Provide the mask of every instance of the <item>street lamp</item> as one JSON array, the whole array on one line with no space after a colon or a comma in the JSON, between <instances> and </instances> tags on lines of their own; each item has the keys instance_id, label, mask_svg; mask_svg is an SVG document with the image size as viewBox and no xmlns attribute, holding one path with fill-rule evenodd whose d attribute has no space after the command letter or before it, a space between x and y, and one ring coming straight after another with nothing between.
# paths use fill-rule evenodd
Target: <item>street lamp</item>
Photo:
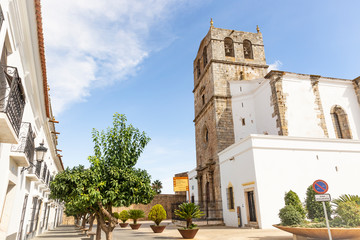
<instances>
[{"instance_id":1,"label":"street lamp","mask_svg":"<svg viewBox=\"0 0 360 240\"><path fill-rule=\"evenodd\" d=\"M48 149L45 146L44 148L44 143L40 143L40 146L39 146L35 148L36 158L37 162L41 163L44 159L45 153L46 153ZM23 167L21 171L22 174L25 170L28 170L33 167L37 167L36 166L34 163L30 162L29 161L30 165L29 167Z\"/></svg>"},{"instance_id":2,"label":"street lamp","mask_svg":"<svg viewBox=\"0 0 360 240\"><path fill-rule=\"evenodd\" d=\"M44 148L44 143L40 143L40 146L39 146L35 148L36 156L36 160L40 162L42 162L44 159L45 153L46 153L48 149L45 146Z\"/></svg>"}]
</instances>

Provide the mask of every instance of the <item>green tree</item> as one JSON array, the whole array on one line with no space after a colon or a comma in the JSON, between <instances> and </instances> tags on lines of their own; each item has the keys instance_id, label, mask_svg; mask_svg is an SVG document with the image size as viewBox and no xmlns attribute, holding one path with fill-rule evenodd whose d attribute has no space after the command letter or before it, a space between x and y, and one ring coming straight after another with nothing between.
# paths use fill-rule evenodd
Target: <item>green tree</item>
<instances>
[{"instance_id":1,"label":"green tree","mask_svg":"<svg viewBox=\"0 0 360 240\"><path fill-rule=\"evenodd\" d=\"M128 206L132 204L146 204L150 203L156 193L152 190L150 176L145 170L134 168L137 161L150 139L146 134L133 127L131 124L127 125L127 120L124 115L114 114L113 121L113 126L104 131L98 131L93 129L92 135L95 155L88 158L91 164L89 169L85 169L81 166L75 168L71 170L67 169L63 175L59 174L51 185L52 198L61 200L68 204L94 212L98 223L98 229L100 228L105 232L107 240L112 239L112 232L117 223L117 219L113 216L112 207ZM105 222L107 218L109 222L107 226ZM97 234L97 240L101 236Z\"/></svg>"},{"instance_id":2,"label":"green tree","mask_svg":"<svg viewBox=\"0 0 360 240\"><path fill-rule=\"evenodd\" d=\"M148 219L154 221L154 223L158 226L160 225L161 221L165 220L167 216L166 212L162 205L160 204L155 204L151 209L148 215Z\"/></svg>"},{"instance_id":3,"label":"green tree","mask_svg":"<svg viewBox=\"0 0 360 240\"><path fill-rule=\"evenodd\" d=\"M152 188L156 193L157 194L161 194L161 189L163 188L162 183L160 180L155 180L152 184Z\"/></svg>"},{"instance_id":4,"label":"green tree","mask_svg":"<svg viewBox=\"0 0 360 240\"><path fill-rule=\"evenodd\" d=\"M323 220L325 217L322 203L320 202L316 202L315 200L315 196L316 192L313 189L312 185L311 185L307 188L306 197L306 201L305 199L306 204L306 208L308 213L308 218L312 220L318 219L319 220ZM331 209L330 204L329 202L325 202L327 213L330 219L331 213Z\"/></svg>"},{"instance_id":5,"label":"green tree","mask_svg":"<svg viewBox=\"0 0 360 240\"><path fill-rule=\"evenodd\" d=\"M146 136L145 132L141 132L130 124L127 125L126 115L114 114L113 121L113 126L104 131L100 132L93 128L92 137L95 145L94 148L95 155L89 158L94 179L89 195L90 202L97 205L98 222L100 223L101 229L105 232L107 240L112 239L112 232L117 223L117 219L112 216L112 207L128 206L132 204L146 204L150 203L155 194L151 187L150 175L144 170L134 168L137 161L150 139ZM105 225L105 217L109 218L109 224Z\"/></svg>"},{"instance_id":6,"label":"green tree","mask_svg":"<svg viewBox=\"0 0 360 240\"><path fill-rule=\"evenodd\" d=\"M284 198L286 207L287 206L290 206L288 205L294 206L294 207L301 215L303 219L305 219L306 213L306 212L301 202L299 197L298 196L294 191L290 190L290 191L286 193Z\"/></svg>"}]
</instances>

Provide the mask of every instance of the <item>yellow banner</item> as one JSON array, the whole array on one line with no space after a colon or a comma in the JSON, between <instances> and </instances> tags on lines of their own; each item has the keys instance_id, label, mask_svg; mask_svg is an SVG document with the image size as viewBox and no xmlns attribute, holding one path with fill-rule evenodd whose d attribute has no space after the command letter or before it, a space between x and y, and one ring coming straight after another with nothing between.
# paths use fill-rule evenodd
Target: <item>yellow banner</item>
<instances>
[{"instance_id":1,"label":"yellow banner","mask_svg":"<svg viewBox=\"0 0 360 240\"><path fill-rule=\"evenodd\" d=\"M173 177L173 180L174 192L184 191L188 191L189 189L188 181L188 177Z\"/></svg>"}]
</instances>

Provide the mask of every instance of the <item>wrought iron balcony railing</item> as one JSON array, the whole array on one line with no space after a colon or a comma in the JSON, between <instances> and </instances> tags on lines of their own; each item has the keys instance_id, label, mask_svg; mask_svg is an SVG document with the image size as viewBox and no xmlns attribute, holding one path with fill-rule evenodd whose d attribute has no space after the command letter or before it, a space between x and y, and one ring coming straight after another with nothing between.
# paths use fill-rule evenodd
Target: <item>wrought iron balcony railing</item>
<instances>
[{"instance_id":1,"label":"wrought iron balcony railing","mask_svg":"<svg viewBox=\"0 0 360 240\"><path fill-rule=\"evenodd\" d=\"M35 146L34 148L34 140L33 133L31 125L31 123L25 122L24 121L21 125L19 136L19 144L13 144L11 148L12 153L13 152L18 152L25 153L26 158L29 162L33 162Z\"/></svg>"},{"instance_id":2,"label":"wrought iron balcony railing","mask_svg":"<svg viewBox=\"0 0 360 240\"><path fill-rule=\"evenodd\" d=\"M21 83L21 80L18 74L17 68L8 66L1 65L0 70L0 112L5 112L17 136L19 135L20 125L21 127L22 118L24 110L25 102L25 95L23 87Z\"/></svg>"}]
</instances>

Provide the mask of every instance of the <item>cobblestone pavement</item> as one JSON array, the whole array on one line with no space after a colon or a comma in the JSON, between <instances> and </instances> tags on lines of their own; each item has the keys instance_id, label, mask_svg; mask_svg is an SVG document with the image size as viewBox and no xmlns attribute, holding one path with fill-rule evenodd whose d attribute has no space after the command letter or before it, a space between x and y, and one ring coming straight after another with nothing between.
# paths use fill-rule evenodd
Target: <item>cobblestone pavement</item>
<instances>
[{"instance_id":1,"label":"cobblestone pavement","mask_svg":"<svg viewBox=\"0 0 360 240\"><path fill-rule=\"evenodd\" d=\"M226 240L292 240L293 239L291 234L275 229L243 229L220 226L201 226L199 231L194 239L197 240L213 240L211 239ZM170 221L164 221L162 224L167 226L163 233L159 233L157 234L153 233L150 227L151 222L139 222L143 224L139 230L132 230L129 226L125 228L116 227L113 233L113 240L122 239L134 239L141 240L160 239L164 240L179 239L183 239L177 230L177 226L173 225ZM89 240L89 238L74 226L60 226L54 230L49 231L33 239L35 240L76 240ZM101 239L105 239L104 233Z\"/></svg>"}]
</instances>

